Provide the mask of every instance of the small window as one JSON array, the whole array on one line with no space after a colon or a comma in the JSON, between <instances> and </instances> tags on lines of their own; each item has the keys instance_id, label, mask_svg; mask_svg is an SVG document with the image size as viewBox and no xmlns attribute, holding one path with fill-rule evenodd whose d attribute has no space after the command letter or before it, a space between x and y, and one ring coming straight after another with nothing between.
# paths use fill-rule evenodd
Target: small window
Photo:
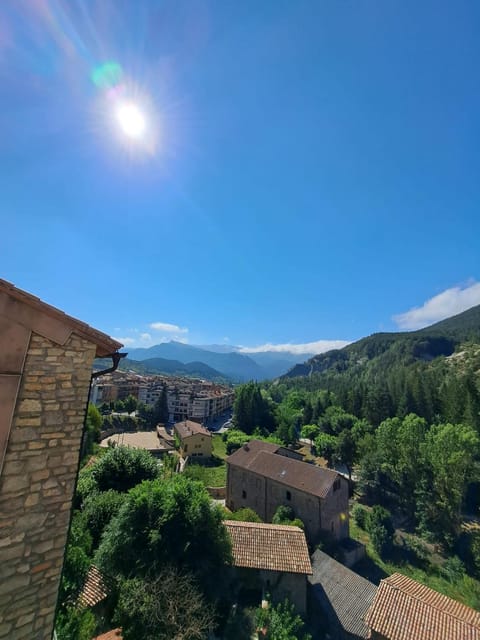
<instances>
[{"instance_id":1,"label":"small window","mask_svg":"<svg viewBox=\"0 0 480 640\"><path fill-rule=\"evenodd\" d=\"M242 497L244 500L247 496L246 491L244 490L242 490Z\"/></svg>"},{"instance_id":2,"label":"small window","mask_svg":"<svg viewBox=\"0 0 480 640\"><path fill-rule=\"evenodd\" d=\"M291 493L290 491L286 491L286 499L290 501L291 499Z\"/></svg>"}]
</instances>

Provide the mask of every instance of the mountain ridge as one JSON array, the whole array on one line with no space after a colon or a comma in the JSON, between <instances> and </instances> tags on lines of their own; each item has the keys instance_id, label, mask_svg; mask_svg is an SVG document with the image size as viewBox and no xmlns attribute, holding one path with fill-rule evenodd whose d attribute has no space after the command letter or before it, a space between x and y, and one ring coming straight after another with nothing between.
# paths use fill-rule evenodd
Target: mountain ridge
<instances>
[{"instance_id":1,"label":"mountain ridge","mask_svg":"<svg viewBox=\"0 0 480 640\"><path fill-rule=\"evenodd\" d=\"M376 368L381 371L382 367L388 366L389 361L402 362L425 361L432 360L440 356L450 356L460 344L469 341L480 341L480 304L461 313L418 330L401 332L382 332L371 334L342 348L319 354L291 368L282 378L291 378L331 372L339 373L378 360Z\"/></svg>"}]
</instances>

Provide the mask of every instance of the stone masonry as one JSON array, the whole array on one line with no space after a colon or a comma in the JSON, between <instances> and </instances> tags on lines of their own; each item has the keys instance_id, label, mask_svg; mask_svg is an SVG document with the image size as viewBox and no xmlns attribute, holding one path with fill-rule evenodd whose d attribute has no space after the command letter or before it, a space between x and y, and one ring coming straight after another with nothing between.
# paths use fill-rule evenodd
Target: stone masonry
<instances>
[{"instance_id":1,"label":"stone masonry","mask_svg":"<svg viewBox=\"0 0 480 640\"><path fill-rule=\"evenodd\" d=\"M6 453L0 485L0 639L50 638L71 509L72 498L78 465L85 410L89 387L91 367L95 354L95 345L73 335L64 349L33 333L29 346L12 425L11 435ZM21 601L17 598L21 589Z\"/></svg>"},{"instance_id":2,"label":"stone masonry","mask_svg":"<svg viewBox=\"0 0 480 640\"><path fill-rule=\"evenodd\" d=\"M0 280L0 428L3 445L0 455L0 640L50 640L53 632L54 619L77 472L93 361L98 355L106 355L121 346L106 336Z\"/></svg>"}]
</instances>

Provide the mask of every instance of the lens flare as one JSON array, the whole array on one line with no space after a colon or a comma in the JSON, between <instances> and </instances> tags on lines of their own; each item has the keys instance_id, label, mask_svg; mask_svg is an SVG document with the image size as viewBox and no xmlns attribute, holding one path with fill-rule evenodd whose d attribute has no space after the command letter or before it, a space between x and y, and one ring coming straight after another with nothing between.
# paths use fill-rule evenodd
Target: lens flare
<instances>
[{"instance_id":1,"label":"lens flare","mask_svg":"<svg viewBox=\"0 0 480 640\"><path fill-rule=\"evenodd\" d=\"M145 115L137 105L133 103L121 103L117 105L115 112L115 116L122 132L131 139L139 139L143 137L145 133L147 125Z\"/></svg>"},{"instance_id":2,"label":"lens flare","mask_svg":"<svg viewBox=\"0 0 480 640\"><path fill-rule=\"evenodd\" d=\"M117 86L120 82L122 78L123 72L121 65L113 61L111 62L106 62L96 67L91 73L91 81L100 89L108 89Z\"/></svg>"}]
</instances>

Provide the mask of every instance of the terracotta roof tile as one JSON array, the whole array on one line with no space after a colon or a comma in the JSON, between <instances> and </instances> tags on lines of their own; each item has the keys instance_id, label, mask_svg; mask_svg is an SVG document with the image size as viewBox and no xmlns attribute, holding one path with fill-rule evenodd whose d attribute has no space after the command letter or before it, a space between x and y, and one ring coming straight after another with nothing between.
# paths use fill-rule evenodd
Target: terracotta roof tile
<instances>
[{"instance_id":1,"label":"terracotta roof tile","mask_svg":"<svg viewBox=\"0 0 480 640\"><path fill-rule=\"evenodd\" d=\"M197 434L207 435L205 436L211 437L211 433L204 427L200 424L196 422L188 420L185 420L174 424L174 429L182 440L190 436Z\"/></svg>"},{"instance_id":2,"label":"terracotta roof tile","mask_svg":"<svg viewBox=\"0 0 480 640\"><path fill-rule=\"evenodd\" d=\"M102 576L102 575L96 566L92 565L89 570L82 590L78 599L79 606L84 607L93 607L105 599L108 594L108 589Z\"/></svg>"},{"instance_id":3,"label":"terracotta roof tile","mask_svg":"<svg viewBox=\"0 0 480 640\"><path fill-rule=\"evenodd\" d=\"M298 527L290 526L232 521L224 521L232 541L232 549L234 566L292 573L311 574L312 570L304 532Z\"/></svg>"},{"instance_id":4,"label":"terracotta roof tile","mask_svg":"<svg viewBox=\"0 0 480 640\"><path fill-rule=\"evenodd\" d=\"M463 640L480 640L480 613L403 575L397 573L381 581L375 599L366 616L366 622L372 630L392 640Z\"/></svg>"},{"instance_id":5,"label":"terracotta roof tile","mask_svg":"<svg viewBox=\"0 0 480 640\"><path fill-rule=\"evenodd\" d=\"M253 440L239 449L227 458L227 462L238 467L247 469L260 475L313 495L324 498L337 478L343 478L334 471L298 460L293 459L277 453L281 447L269 443Z\"/></svg>"},{"instance_id":6,"label":"terracotta roof tile","mask_svg":"<svg viewBox=\"0 0 480 640\"><path fill-rule=\"evenodd\" d=\"M93 640L122 640L122 632L121 628L116 628L118 629L111 630L92 639Z\"/></svg>"}]
</instances>

